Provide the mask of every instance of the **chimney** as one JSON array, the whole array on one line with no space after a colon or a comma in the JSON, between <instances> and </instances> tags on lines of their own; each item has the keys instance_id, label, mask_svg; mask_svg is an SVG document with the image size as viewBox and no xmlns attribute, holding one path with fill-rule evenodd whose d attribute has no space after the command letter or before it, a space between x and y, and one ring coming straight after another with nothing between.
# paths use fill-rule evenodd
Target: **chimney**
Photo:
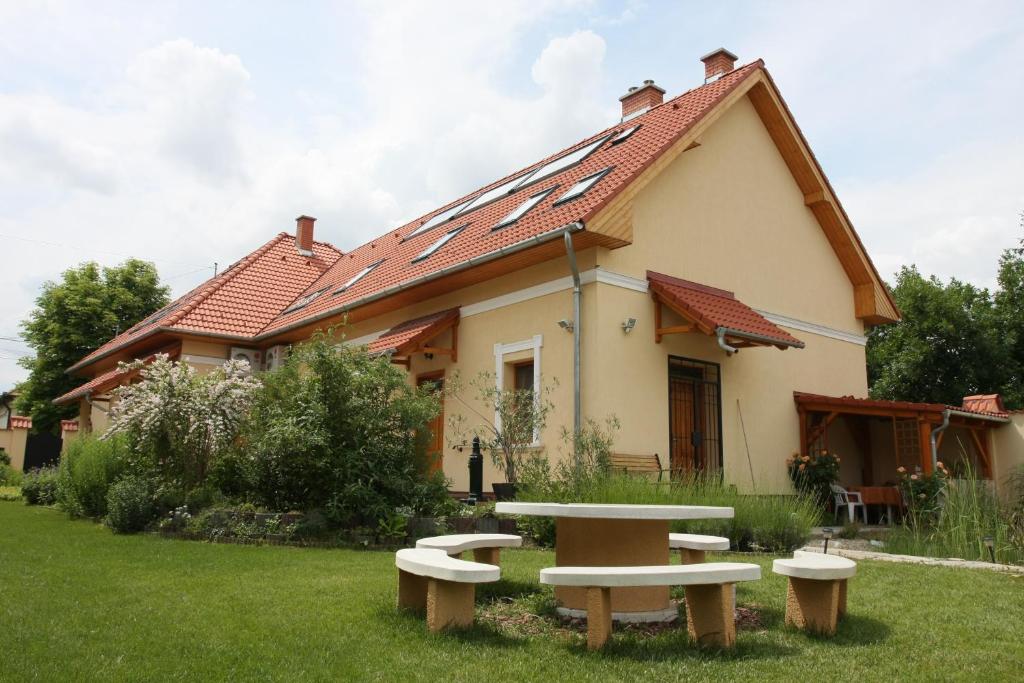
<instances>
[{"instance_id":1,"label":"chimney","mask_svg":"<svg viewBox=\"0 0 1024 683\"><path fill-rule=\"evenodd\" d=\"M297 249L299 253L304 256L313 256L313 235L315 218L301 214L296 220L297 225L295 239Z\"/></svg>"},{"instance_id":2,"label":"chimney","mask_svg":"<svg viewBox=\"0 0 1024 683\"><path fill-rule=\"evenodd\" d=\"M724 48L720 48L700 58L705 66L705 83L710 82L735 69L735 63L739 57Z\"/></svg>"},{"instance_id":3,"label":"chimney","mask_svg":"<svg viewBox=\"0 0 1024 683\"><path fill-rule=\"evenodd\" d=\"M634 86L629 88L627 94L619 98L622 105L622 120L626 120L631 115L636 115L663 103L663 98L665 90L655 85L653 80L645 80L642 86L638 87Z\"/></svg>"}]
</instances>

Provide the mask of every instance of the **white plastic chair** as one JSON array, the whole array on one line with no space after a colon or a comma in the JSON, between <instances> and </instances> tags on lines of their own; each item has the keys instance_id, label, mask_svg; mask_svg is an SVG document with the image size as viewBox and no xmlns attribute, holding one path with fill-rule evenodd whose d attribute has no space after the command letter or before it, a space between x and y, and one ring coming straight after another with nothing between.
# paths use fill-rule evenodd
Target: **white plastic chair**
<instances>
[{"instance_id":1,"label":"white plastic chair","mask_svg":"<svg viewBox=\"0 0 1024 683\"><path fill-rule=\"evenodd\" d=\"M864 524L867 524L867 511L859 492L850 492L836 484L830 484L834 497L835 517L838 522L840 510L844 505L847 510L850 522L855 521L857 507L860 507Z\"/></svg>"}]
</instances>

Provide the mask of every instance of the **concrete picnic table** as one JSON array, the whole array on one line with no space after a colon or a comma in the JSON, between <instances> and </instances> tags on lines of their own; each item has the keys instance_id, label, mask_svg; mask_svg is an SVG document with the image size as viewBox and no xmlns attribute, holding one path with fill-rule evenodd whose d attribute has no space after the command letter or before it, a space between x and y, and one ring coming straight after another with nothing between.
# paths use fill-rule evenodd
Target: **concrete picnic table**
<instances>
[{"instance_id":1,"label":"concrete picnic table","mask_svg":"<svg viewBox=\"0 0 1024 683\"><path fill-rule=\"evenodd\" d=\"M496 513L556 517L556 566L649 566L670 564L669 525L672 520L725 519L734 517L734 508L713 506L500 502L495 507ZM613 616L616 620L638 622L670 620L676 616L676 610L670 607L668 586L612 588L611 595ZM555 591L559 614L583 617L586 613L586 590L578 587L557 586Z\"/></svg>"}]
</instances>

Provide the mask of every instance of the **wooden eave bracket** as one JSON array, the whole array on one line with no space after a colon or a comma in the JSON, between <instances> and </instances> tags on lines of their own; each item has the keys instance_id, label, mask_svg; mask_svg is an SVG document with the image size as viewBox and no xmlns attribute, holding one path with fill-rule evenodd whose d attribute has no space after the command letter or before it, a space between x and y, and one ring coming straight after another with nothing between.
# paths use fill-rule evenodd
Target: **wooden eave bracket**
<instances>
[{"instance_id":1,"label":"wooden eave bracket","mask_svg":"<svg viewBox=\"0 0 1024 683\"><path fill-rule=\"evenodd\" d=\"M664 301L658 294L652 291L652 298L654 302L655 310L655 342L660 344L664 335L673 334L691 333L697 330L710 335L713 331L702 325L689 314L668 302ZM662 321L663 317L662 310L662 306L667 306L671 310L690 322L682 325L664 326Z\"/></svg>"},{"instance_id":2,"label":"wooden eave bracket","mask_svg":"<svg viewBox=\"0 0 1024 683\"><path fill-rule=\"evenodd\" d=\"M403 365L409 370L411 366L411 356L418 353L422 354L445 355L449 356L454 364L458 359L458 338L459 318L455 319L433 331L430 336L422 339L414 339L398 349L391 359L392 363ZM431 346L427 345L450 328L453 343L450 348Z\"/></svg>"}]
</instances>

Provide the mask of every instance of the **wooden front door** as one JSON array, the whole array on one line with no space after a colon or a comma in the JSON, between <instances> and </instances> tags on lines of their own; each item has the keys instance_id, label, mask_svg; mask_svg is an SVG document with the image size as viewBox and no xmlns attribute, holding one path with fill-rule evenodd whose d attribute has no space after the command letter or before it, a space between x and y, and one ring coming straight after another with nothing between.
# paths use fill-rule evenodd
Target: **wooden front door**
<instances>
[{"instance_id":1,"label":"wooden front door","mask_svg":"<svg viewBox=\"0 0 1024 683\"><path fill-rule=\"evenodd\" d=\"M699 472L718 472L721 466L721 413L718 365L679 358L669 357L669 370L670 468L674 477L683 476Z\"/></svg>"},{"instance_id":2,"label":"wooden front door","mask_svg":"<svg viewBox=\"0 0 1024 683\"><path fill-rule=\"evenodd\" d=\"M427 471L432 474L442 469L443 465L444 435L444 414L442 401L441 412L429 423L430 434L426 444L426 454L428 461ZM442 371L417 376L417 385L421 387L427 385L432 385L437 392L443 390L444 384L444 375Z\"/></svg>"}]
</instances>

